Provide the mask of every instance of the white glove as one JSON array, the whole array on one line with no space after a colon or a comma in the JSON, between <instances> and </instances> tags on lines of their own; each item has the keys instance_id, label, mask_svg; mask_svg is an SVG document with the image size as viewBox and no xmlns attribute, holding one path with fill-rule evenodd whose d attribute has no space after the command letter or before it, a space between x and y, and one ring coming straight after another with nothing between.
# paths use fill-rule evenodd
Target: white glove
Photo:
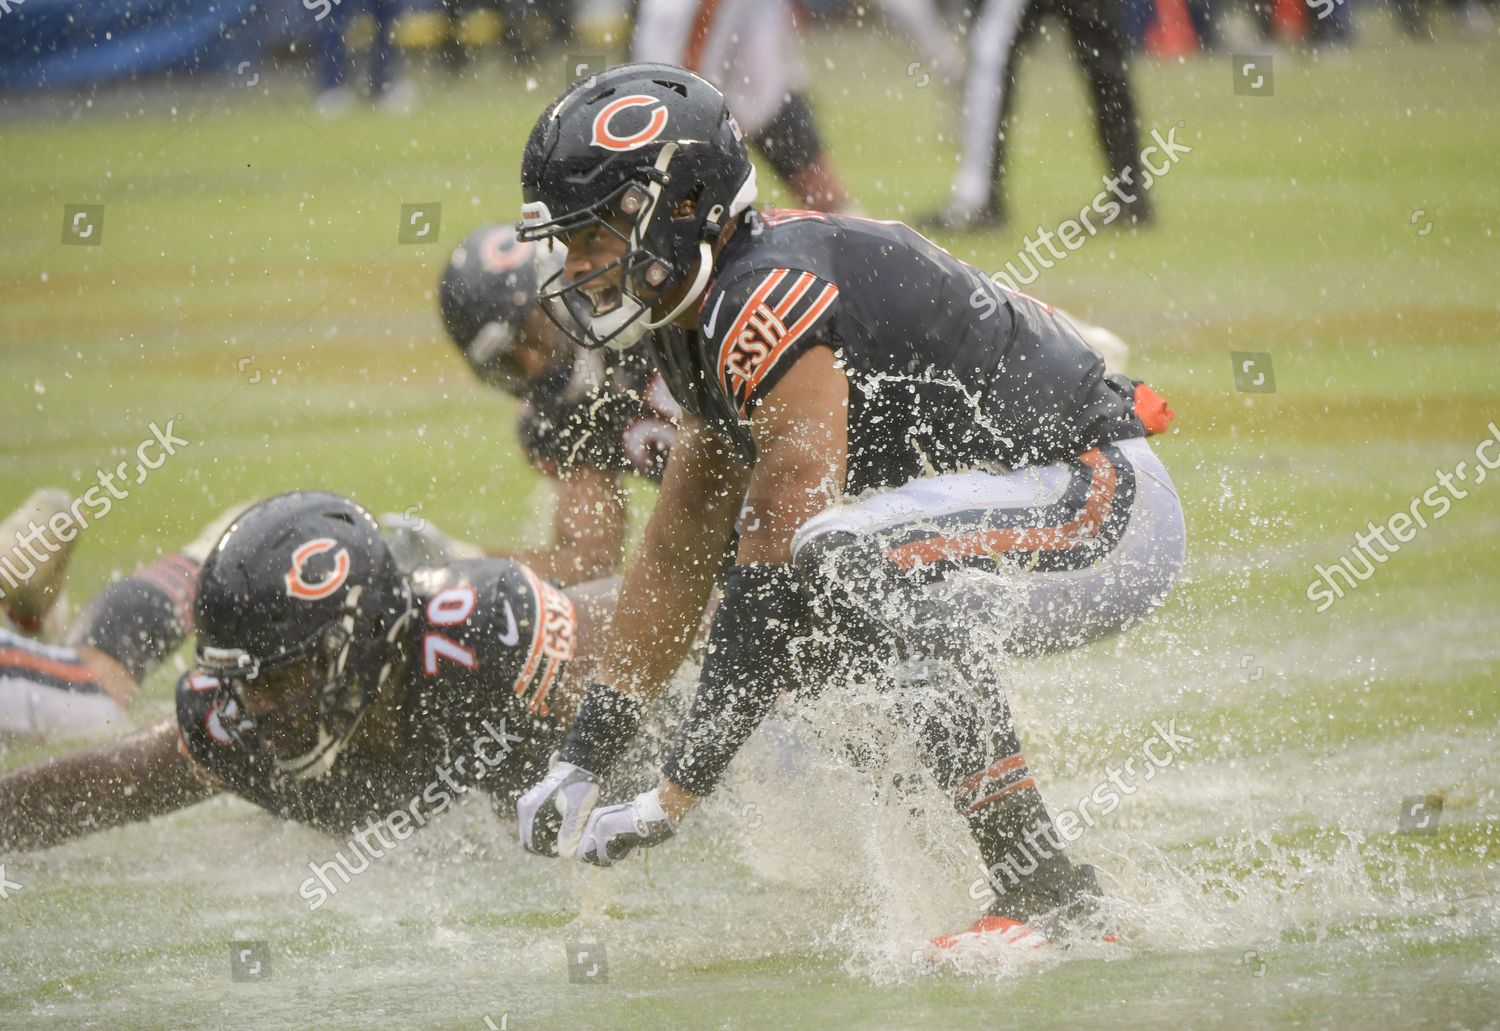
<instances>
[{"instance_id":1,"label":"white glove","mask_svg":"<svg viewBox=\"0 0 1500 1031\"><path fill-rule=\"evenodd\" d=\"M671 820L662 808L658 792L653 790L637 796L632 802L593 810L577 848L576 859L600 866L608 866L627 857L635 848L654 846L674 836L676 832Z\"/></svg>"},{"instance_id":2,"label":"white glove","mask_svg":"<svg viewBox=\"0 0 1500 1031\"><path fill-rule=\"evenodd\" d=\"M548 775L523 794L517 802L518 828L521 843L526 850L535 854L557 856L560 850L571 851L598 797L599 789L593 774L568 762L561 761L554 751Z\"/></svg>"}]
</instances>

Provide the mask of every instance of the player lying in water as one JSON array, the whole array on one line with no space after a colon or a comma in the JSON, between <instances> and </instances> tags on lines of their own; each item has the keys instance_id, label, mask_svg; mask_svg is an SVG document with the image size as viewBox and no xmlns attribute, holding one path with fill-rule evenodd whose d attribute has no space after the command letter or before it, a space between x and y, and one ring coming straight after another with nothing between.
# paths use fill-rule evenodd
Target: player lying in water
<instances>
[{"instance_id":1,"label":"player lying in water","mask_svg":"<svg viewBox=\"0 0 1500 1031\"><path fill-rule=\"evenodd\" d=\"M177 718L112 743L0 776L0 851L47 847L72 837L179 809L226 790L276 814L336 834L416 803L441 766L459 788L481 787L504 807L543 773L571 718L613 605L614 582L559 590L513 559L486 558L412 570L400 569L371 515L350 500L326 493L300 492L276 496L244 512L205 558L194 603L197 667L176 686ZM504 761L464 763L481 738L499 742L485 752Z\"/></svg>"},{"instance_id":2,"label":"player lying in water","mask_svg":"<svg viewBox=\"0 0 1500 1031\"><path fill-rule=\"evenodd\" d=\"M451 254L439 286L439 305L445 329L479 380L523 402L516 430L520 447L537 468L558 484L553 541L543 547L508 553L541 576L560 584L582 583L615 573L623 553L626 526L625 473L659 480L675 435L677 408L643 349L577 364L573 346L537 306L538 285L551 270L540 247L516 241L512 226L485 226L472 233ZM189 634L198 563L240 505L228 512L194 543L105 588L69 626L59 619L73 537L56 553L34 561L18 545L11 568L21 579L0 598L0 733L41 737L91 737L116 732L145 675ZM479 547L450 540L426 522L388 514L380 523L403 565L436 564L485 554ZM45 526L53 515L67 511L70 499L61 490L40 489L3 523L0 541L22 540L30 524Z\"/></svg>"}]
</instances>

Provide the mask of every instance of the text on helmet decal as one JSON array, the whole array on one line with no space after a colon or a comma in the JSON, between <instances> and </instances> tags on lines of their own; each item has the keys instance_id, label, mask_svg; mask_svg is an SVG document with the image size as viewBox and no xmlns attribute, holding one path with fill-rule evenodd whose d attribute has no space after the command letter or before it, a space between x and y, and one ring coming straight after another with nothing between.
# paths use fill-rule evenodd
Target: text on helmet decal
<instances>
[{"instance_id":1,"label":"text on helmet decal","mask_svg":"<svg viewBox=\"0 0 1500 1031\"><path fill-rule=\"evenodd\" d=\"M594 120L593 127L592 144L611 151L627 151L646 145L661 135L668 122L668 113L662 99L647 95L630 95L612 101L601 110ZM649 120L644 128L631 135L621 136L612 131L610 123L620 112L637 107L649 107L657 105L651 112Z\"/></svg>"},{"instance_id":2,"label":"text on helmet decal","mask_svg":"<svg viewBox=\"0 0 1500 1031\"><path fill-rule=\"evenodd\" d=\"M318 600L329 596L343 584L350 570L350 559L347 549L338 546L338 542L331 538L324 537L311 540L298 547L292 554L290 570L285 574L287 591L290 596L306 600ZM340 548L334 557L335 565L333 570L321 580L316 582L309 581L303 577L303 565L314 556L331 550L336 547Z\"/></svg>"}]
</instances>

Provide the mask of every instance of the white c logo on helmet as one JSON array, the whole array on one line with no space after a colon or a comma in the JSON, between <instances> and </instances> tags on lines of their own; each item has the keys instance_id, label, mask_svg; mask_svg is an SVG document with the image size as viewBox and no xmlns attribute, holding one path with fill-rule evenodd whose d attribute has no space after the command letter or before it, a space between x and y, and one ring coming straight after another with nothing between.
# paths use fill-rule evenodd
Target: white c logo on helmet
<instances>
[{"instance_id":1,"label":"white c logo on helmet","mask_svg":"<svg viewBox=\"0 0 1500 1031\"><path fill-rule=\"evenodd\" d=\"M344 583L350 570L350 559L347 549L340 548L335 556L335 567L322 581L310 582L303 577L303 565L315 555L329 551L338 546L337 540L325 537L311 540L298 547L292 554L291 568L285 575L288 595L305 600L315 600L328 597Z\"/></svg>"},{"instance_id":2,"label":"white c logo on helmet","mask_svg":"<svg viewBox=\"0 0 1500 1031\"><path fill-rule=\"evenodd\" d=\"M643 146L660 136L668 121L668 112L661 98L645 95L631 95L612 101L600 111L593 124L592 144L611 151L629 151ZM622 111L637 107L650 107L656 104L645 127L630 136L617 136L610 128L610 121Z\"/></svg>"}]
</instances>

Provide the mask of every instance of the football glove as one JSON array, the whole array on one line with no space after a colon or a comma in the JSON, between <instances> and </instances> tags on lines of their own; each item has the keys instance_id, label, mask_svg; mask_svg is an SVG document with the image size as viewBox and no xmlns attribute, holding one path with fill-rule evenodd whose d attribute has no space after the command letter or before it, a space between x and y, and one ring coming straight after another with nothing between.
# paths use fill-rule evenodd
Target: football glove
<instances>
[{"instance_id":1,"label":"football glove","mask_svg":"<svg viewBox=\"0 0 1500 1031\"><path fill-rule=\"evenodd\" d=\"M658 792L654 790L638 795L632 802L595 809L589 817L586 828L578 844L576 856L579 860L600 866L608 866L627 857L635 849L655 846L675 836L675 829L670 818L662 808Z\"/></svg>"},{"instance_id":2,"label":"football glove","mask_svg":"<svg viewBox=\"0 0 1500 1031\"><path fill-rule=\"evenodd\" d=\"M557 857L560 847L567 852L572 850L598 797L599 787L593 774L573 764L560 760L558 754L553 752L549 774L520 797L517 803L518 828L521 844L530 853Z\"/></svg>"}]
</instances>

